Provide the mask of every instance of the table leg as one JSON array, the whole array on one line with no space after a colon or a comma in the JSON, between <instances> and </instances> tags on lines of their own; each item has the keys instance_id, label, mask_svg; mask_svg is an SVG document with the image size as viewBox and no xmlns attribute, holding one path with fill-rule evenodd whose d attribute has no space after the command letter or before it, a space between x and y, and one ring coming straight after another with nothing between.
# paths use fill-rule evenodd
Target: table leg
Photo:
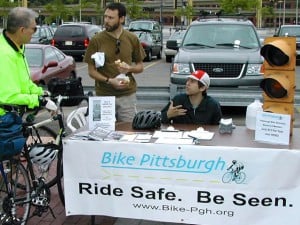
<instances>
[{"instance_id":1,"label":"table leg","mask_svg":"<svg viewBox=\"0 0 300 225\"><path fill-rule=\"evenodd\" d=\"M91 216L91 225L95 225L95 216Z\"/></svg>"}]
</instances>

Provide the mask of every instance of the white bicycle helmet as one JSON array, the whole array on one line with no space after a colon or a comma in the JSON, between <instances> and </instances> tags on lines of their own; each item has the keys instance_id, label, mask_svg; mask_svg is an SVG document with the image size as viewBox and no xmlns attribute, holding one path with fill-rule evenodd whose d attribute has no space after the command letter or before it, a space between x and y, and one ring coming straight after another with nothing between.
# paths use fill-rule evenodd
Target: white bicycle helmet
<instances>
[{"instance_id":1,"label":"white bicycle helmet","mask_svg":"<svg viewBox=\"0 0 300 225\"><path fill-rule=\"evenodd\" d=\"M50 143L48 144L35 144L30 147L29 154L30 158L32 162L41 166L46 166L50 164L55 158L57 154L58 150L56 145Z\"/></svg>"}]
</instances>

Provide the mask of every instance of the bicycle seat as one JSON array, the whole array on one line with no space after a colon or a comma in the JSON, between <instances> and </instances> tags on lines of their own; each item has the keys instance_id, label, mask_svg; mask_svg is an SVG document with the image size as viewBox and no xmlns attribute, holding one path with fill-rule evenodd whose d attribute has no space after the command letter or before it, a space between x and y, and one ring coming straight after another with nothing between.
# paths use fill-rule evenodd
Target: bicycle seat
<instances>
[{"instance_id":1,"label":"bicycle seat","mask_svg":"<svg viewBox=\"0 0 300 225\"><path fill-rule=\"evenodd\" d=\"M87 113L88 107L79 107L71 112L68 116L66 122L67 120L67 127L70 128L71 131L74 132L78 129L86 125L87 121Z\"/></svg>"}]
</instances>

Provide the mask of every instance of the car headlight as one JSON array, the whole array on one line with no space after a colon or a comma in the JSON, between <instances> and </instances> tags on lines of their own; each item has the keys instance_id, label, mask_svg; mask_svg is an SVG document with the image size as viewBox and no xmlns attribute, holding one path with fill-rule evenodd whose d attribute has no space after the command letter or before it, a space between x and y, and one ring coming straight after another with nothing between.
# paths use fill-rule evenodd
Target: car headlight
<instances>
[{"instance_id":1,"label":"car headlight","mask_svg":"<svg viewBox=\"0 0 300 225\"><path fill-rule=\"evenodd\" d=\"M261 73L261 68L262 64L248 64L246 75L260 75Z\"/></svg>"},{"instance_id":2,"label":"car headlight","mask_svg":"<svg viewBox=\"0 0 300 225\"><path fill-rule=\"evenodd\" d=\"M186 63L174 63L173 65L172 72L178 74L189 74L191 73L190 69L190 65Z\"/></svg>"}]
</instances>

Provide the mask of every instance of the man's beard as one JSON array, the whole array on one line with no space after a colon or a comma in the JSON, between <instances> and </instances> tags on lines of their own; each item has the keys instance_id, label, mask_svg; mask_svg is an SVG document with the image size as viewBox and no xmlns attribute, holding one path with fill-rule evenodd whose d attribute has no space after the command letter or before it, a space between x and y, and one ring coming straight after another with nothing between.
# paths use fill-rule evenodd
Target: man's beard
<instances>
[{"instance_id":1,"label":"man's beard","mask_svg":"<svg viewBox=\"0 0 300 225\"><path fill-rule=\"evenodd\" d=\"M110 25L105 24L105 27L106 31L111 32L112 32L118 29L119 28L119 24L115 24L112 26L108 26Z\"/></svg>"}]
</instances>

